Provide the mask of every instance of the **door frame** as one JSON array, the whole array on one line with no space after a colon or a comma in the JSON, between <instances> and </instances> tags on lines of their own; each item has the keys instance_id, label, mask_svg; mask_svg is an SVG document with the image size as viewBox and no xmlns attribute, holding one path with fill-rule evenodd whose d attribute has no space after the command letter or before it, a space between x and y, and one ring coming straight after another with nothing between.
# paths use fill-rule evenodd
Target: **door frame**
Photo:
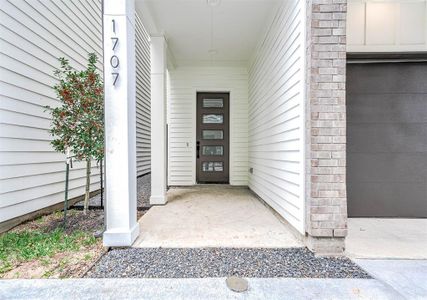
<instances>
[{"instance_id":1,"label":"door frame","mask_svg":"<svg viewBox=\"0 0 427 300\"><path fill-rule=\"evenodd\" d=\"M234 136L232 128L233 128L234 124L233 116L234 112L234 108L232 104L233 90L232 88L212 88L209 87L205 88L193 88L193 93L192 121L193 134L192 151L192 160L193 174L192 172L193 180L193 185L199 185L197 182L197 160L196 156L197 128L197 93L229 93L229 155L229 185L233 185L233 176L232 176L234 168L233 162L234 152L234 148L232 143Z\"/></svg>"},{"instance_id":2,"label":"door frame","mask_svg":"<svg viewBox=\"0 0 427 300\"><path fill-rule=\"evenodd\" d=\"M229 184L230 180L230 94L227 92L197 92L196 109L196 179L197 184ZM222 128L223 134L223 138L220 140L204 140L202 136L202 131L205 129L216 130L220 124L204 124L201 118L205 113L211 113L220 114L219 110L223 116ZM202 162L207 160L208 161L223 161L223 168L222 172L202 172ZM223 148L223 155L220 157L203 155L203 147L209 145L218 145L218 142ZM223 108L219 109L215 108L213 109L204 108L202 102L206 97L211 98L222 98L224 102ZM200 154L200 159L197 158L198 154ZM197 150L198 146L201 149Z\"/></svg>"}]
</instances>

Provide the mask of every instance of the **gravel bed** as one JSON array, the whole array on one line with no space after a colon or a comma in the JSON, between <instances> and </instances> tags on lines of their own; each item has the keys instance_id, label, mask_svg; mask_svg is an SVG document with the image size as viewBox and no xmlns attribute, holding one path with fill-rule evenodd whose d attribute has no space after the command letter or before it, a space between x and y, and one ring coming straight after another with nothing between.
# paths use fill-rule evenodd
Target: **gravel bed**
<instances>
[{"instance_id":1,"label":"gravel bed","mask_svg":"<svg viewBox=\"0 0 427 300\"><path fill-rule=\"evenodd\" d=\"M371 278L368 274L347 258L343 257L335 258L329 257L323 258L315 257L307 248L262 249L205 248L128 248L124 249L114 249L109 252L88 272L87 277L100 278L128 277L141 278L195 278L236 276L260 278L282 277L303 278Z\"/></svg>"},{"instance_id":2,"label":"gravel bed","mask_svg":"<svg viewBox=\"0 0 427 300\"><path fill-rule=\"evenodd\" d=\"M144 210L150 208L149 200L151 193L151 174L147 174L137 178L137 205L138 209L142 209ZM101 206L101 200L100 193L90 198L89 203L89 208L97 208ZM82 201L75 204L74 207L79 208L83 208L84 203ZM104 195L104 202L105 200L105 193Z\"/></svg>"},{"instance_id":3,"label":"gravel bed","mask_svg":"<svg viewBox=\"0 0 427 300\"><path fill-rule=\"evenodd\" d=\"M152 206L149 203L150 198L151 194L151 174L148 174L137 178L137 194L138 208L148 209Z\"/></svg>"}]
</instances>

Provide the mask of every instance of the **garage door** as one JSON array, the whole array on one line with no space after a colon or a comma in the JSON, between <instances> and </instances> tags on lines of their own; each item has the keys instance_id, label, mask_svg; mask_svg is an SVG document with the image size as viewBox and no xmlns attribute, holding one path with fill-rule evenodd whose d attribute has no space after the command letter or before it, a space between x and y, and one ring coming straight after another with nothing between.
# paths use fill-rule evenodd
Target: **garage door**
<instances>
[{"instance_id":1,"label":"garage door","mask_svg":"<svg viewBox=\"0 0 427 300\"><path fill-rule=\"evenodd\" d=\"M427 217L427 62L395 63L379 63L349 64L347 70L347 171L348 215L355 217L367 216L374 217Z\"/></svg>"}]
</instances>

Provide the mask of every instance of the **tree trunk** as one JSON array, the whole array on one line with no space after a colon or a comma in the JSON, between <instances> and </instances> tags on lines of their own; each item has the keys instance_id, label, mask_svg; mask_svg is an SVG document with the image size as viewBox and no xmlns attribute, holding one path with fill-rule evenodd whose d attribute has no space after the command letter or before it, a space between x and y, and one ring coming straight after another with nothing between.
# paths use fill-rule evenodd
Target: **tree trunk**
<instances>
[{"instance_id":1,"label":"tree trunk","mask_svg":"<svg viewBox=\"0 0 427 300\"><path fill-rule=\"evenodd\" d=\"M88 210L90 195L90 184L91 166L91 159L87 159L86 164L87 162L86 175L86 185L85 190L84 209L84 213L86 216Z\"/></svg>"}]
</instances>

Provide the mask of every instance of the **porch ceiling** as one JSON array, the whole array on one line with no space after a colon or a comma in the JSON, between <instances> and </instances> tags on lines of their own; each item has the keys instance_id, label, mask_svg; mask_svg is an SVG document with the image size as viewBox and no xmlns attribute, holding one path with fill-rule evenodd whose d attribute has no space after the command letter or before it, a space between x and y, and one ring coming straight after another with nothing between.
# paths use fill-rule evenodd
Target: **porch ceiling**
<instances>
[{"instance_id":1,"label":"porch ceiling","mask_svg":"<svg viewBox=\"0 0 427 300\"><path fill-rule=\"evenodd\" d=\"M218 6L209 6L206 0L136 0L136 7L139 14L142 18L144 24L151 35L157 35L164 34L168 42L169 49L176 64L194 64L213 63L217 64L224 63L246 63L250 58L258 42L269 23L270 17L279 4L280 0L222 0Z\"/></svg>"}]
</instances>

